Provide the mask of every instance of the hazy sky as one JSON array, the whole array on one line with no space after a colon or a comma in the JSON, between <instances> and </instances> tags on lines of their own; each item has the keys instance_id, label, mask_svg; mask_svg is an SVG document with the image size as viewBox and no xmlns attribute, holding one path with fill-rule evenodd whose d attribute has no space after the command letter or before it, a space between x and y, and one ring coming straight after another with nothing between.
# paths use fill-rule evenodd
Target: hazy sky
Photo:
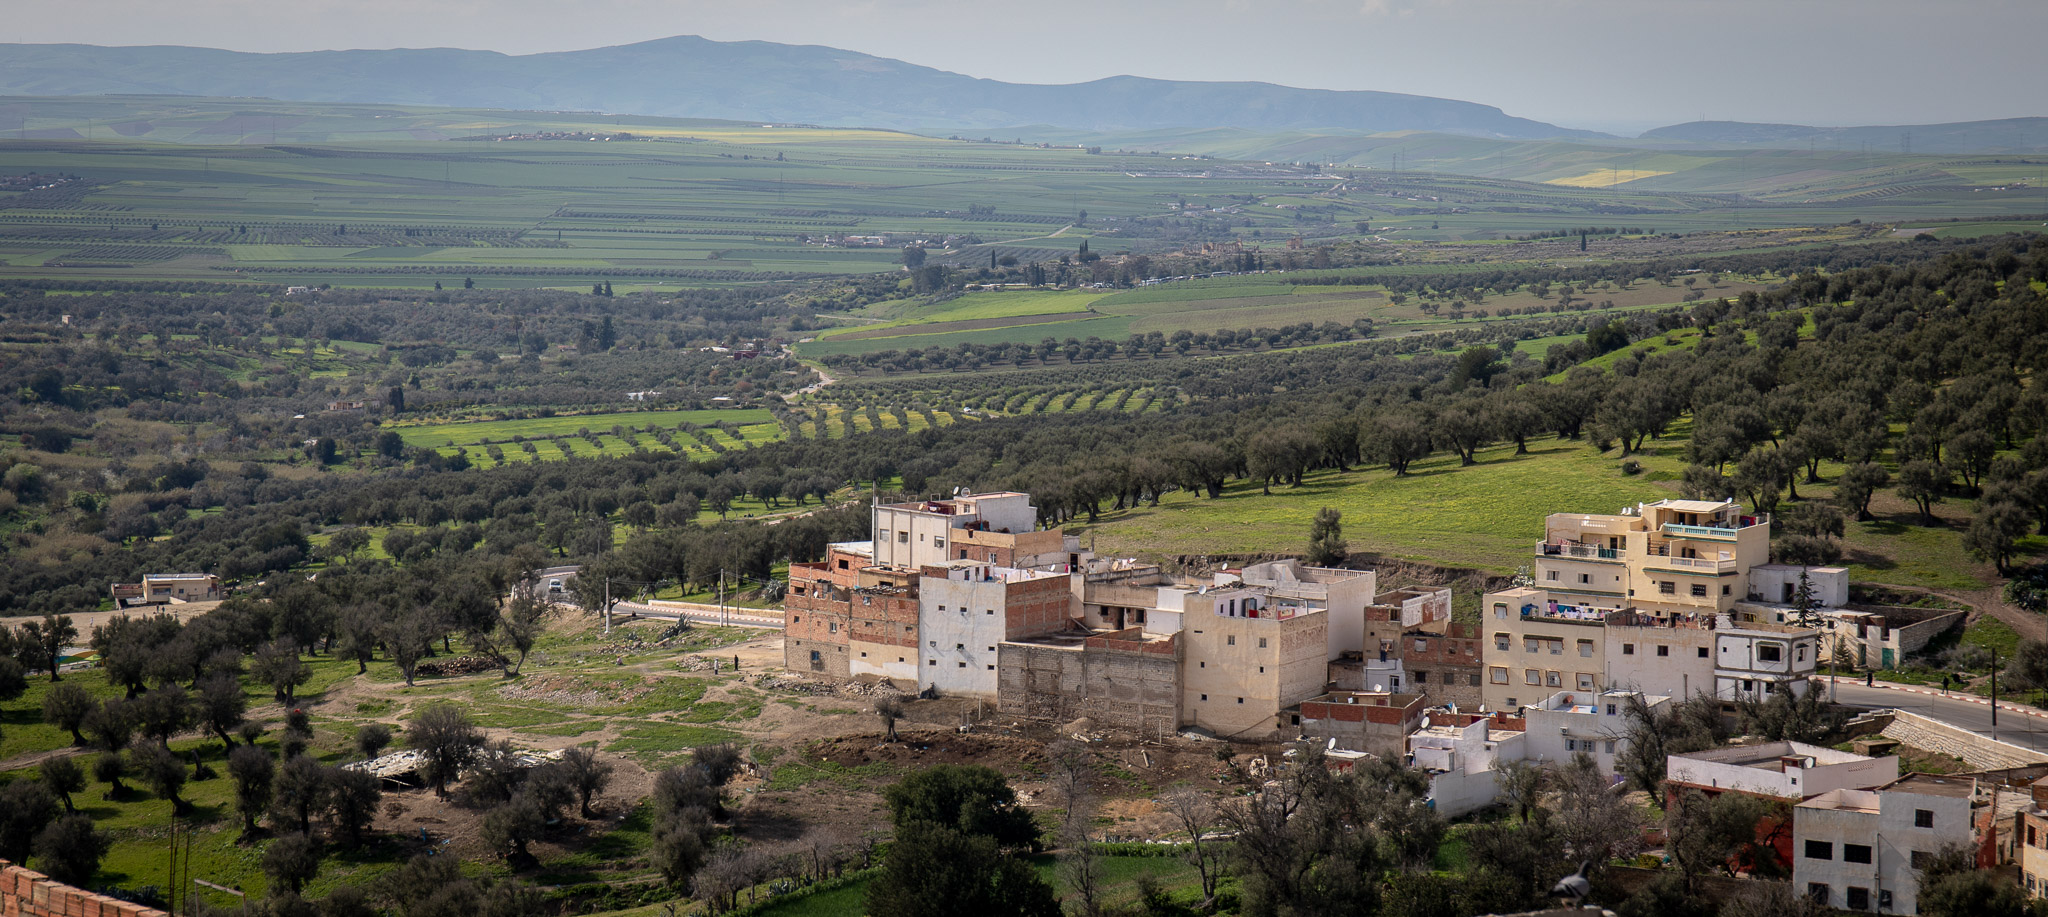
<instances>
[{"instance_id":1,"label":"hazy sky","mask_svg":"<svg viewBox=\"0 0 2048 917\"><path fill-rule=\"evenodd\" d=\"M1252 80L1334 89L1374 89L1470 100L1565 126L1618 130L1706 118L1838 125L1912 123L2048 115L2040 40L2048 28L2048 0L1140 0L234 0L10 0L6 41L192 45L256 51L445 46L528 53L629 43L678 34L830 45L983 77L1024 82L1075 82L1121 74L1183 79Z\"/></svg>"}]
</instances>

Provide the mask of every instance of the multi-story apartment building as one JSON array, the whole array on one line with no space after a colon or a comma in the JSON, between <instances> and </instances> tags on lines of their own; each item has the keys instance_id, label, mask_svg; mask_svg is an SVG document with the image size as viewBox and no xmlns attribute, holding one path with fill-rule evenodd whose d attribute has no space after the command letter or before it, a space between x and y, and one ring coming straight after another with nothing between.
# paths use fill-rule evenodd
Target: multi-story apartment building
<instances>
[{"instance_id":1,"label":"multi-story apartment building","mask_svg":"<svg viewBox=\"0 0 2048 917\"><path fill-rule=\"evenodd\" d=\"M1746 620L1741 604L1783 583L1785 570L1768 564L1769 517L1749 515L1731 501L1668 500L1642 504L1618 514L1554 514L1546 518L1544 540L1537 545L1531 584L1487 595L1481 610L1486 652L1482 697L1489 708L1506 709L1561 690L1586 692L1620 688L1677 698L1707 692L1729 701L1780 691L1801 692L1820 661L1820 633L1775 622ZM1828 583L1846 596L1846 581Z\"/></svg>"},{"instance_id":2,"label":"multi-story apartment building","mask_svg":"<svg viewBox=\"0 0 2048 917\"><path fill-rule=\"evenodd\" d=\"M983 561L954 560L925 565L920 569L918 630L921 683L944 692L996 699L999 687L999 643L1084 628L1076 621L1078 606L1073 594L1070 574L998 566Z\"/></svg>"},{"instance_id":3,"label":"multi-story apartment building","mask_svg":"<svg viewBox=\"0 0 2048 917\"><path fill-rule=\"evenodd\" d=\"M873 676L915 683L918 677L917 635L919 611L918 577L913 571L868 564L868 542L832 544L823 563L791 564L789 591L784 600L785 666L793 671L816 673L839 678Z\"/></svg>"},{"instance_id":4,"label":"multi-story apartment building","mask_svg":"<svg viewBox=\"0 0 2048 917\"><path fill-rule=\"evenodd\" d=\"M1331 652L1329 612L1274 598L1265 588L1241 587L1207 589L1182 597L1178 625L1183 646L1184 712L1188 725L1201 727L1221 737L1266 739L1289 727L1276 714L1324 692Z\"/></svg>"},{"instance_id":5,"label":"multi-story apartment building","mask_svg":"<svg viewBox=\"0 0 2048 917\"><path fill-rule=\"evenodd\" d=\"M1902 914L1918 913L1919 872L1937 851L1948 844L1982 848L1982 834L1973 813L1978 797L1975 777L1913 774L1871 790L1835 788L1798 804L1794 809L1793 888L1831 909Z\"/></svg>"},{"instance_id":6,"label":"multi-story apartment building","mask_svg":"<svg viewBox=\"0 0 2048 917\"><path fill-rule=\"evenodd\" d=\"M1558 593L1564 604L1614 610L1630 606L1654 615L1689 614L1725 615L1736 601L1747 596L1747 570L1769 562L1769 516L1747 514L1733 501L1665 500L1641 505L1619 514L1554 514L1546 518L1544 540L1535 547L1534 585Z\"/></svg>"},{"instance_id":7,"label":"multi-story apartment building","mask_svg":"<svg viewBox=\"0 0 2048 917\"><path fill-rule=\"evenodd\" d=\"M950 499L875 505L871 525L874 563L914 569L951 560L974 560L1015 568L1058 566L1069 568L1080 565L1085 558L1077 537L1068 537L1055 530L1037 531L1037 512L1026 493L971 494Z\"/></svg>"},{"instance_id":8,"label":"multi-story apartment building","mask_svg":"<svg viewBox=\"0 0 2048 917\"><path fill-rule=\"evenodd\" d=\"M1562 691L1599 692L1607 686L1606 661L1608 652L1605 621L1612 609L1563 603L1541 588L1521 587L1486 596L1480 629L1486 634L1483 650L1487 676L1482 687L1483 703L1492 710L1512 710Z\"/></svg>"}]
</instances>

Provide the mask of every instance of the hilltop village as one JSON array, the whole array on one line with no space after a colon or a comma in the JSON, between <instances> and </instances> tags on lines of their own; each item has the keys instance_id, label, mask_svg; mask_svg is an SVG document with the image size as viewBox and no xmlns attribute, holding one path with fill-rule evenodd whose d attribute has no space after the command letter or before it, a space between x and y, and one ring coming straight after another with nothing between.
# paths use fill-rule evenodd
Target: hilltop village
<instances>
[{"instance_id":1,"label":"hilltop village","mask_svg":"<svg viewBox=\"0 0 2048 917\"><path fill-rule=\"evenodd\" d=\"M906 690L987 701L998 713L1141 737L1181 736L1316 746L1328 766L1346 770L1365 757L1397 761L1429 773L1429 805L1450 818L1502 802L1502 771L1521 762L1556 767L1583 754L1618 785L1633 723L1703 694L1731 718L1742 703L1816 701L1830 691L1828 668L1887 668L1962 622L1962 611L1853 604L1846 568L1770 563L1770 518L1730 501L1665 499L1606 514L1552 513L1512 586L1483 595L1478 625L1453 622L1451 589L1431 586L1380 590L1375 571L1308 566L1291 559L1226 568L1204 577L1174 576L1155 564L1096 556L1073 536L1038 528L1028 494L986 493L874 506L871 540L832 544L824 562L792 565L785 614L785 663L790 672L833 679L887 680ZM1981 866L2020 862L2027 890L2048 889L2048 852L2037 844L2048 825L2048 769L2037 765L1946 775L1904 773L1895 750L1902 735L1917 745L1998 744L1912 713L1897 712L1848 751L1782 740L1669 755L1665 792L1743 793L1792 808L1758 827L1805 896L1837 909L1914 913L1918 870L1939 847L1979 849Z\"/></svg>"}]
</instances>

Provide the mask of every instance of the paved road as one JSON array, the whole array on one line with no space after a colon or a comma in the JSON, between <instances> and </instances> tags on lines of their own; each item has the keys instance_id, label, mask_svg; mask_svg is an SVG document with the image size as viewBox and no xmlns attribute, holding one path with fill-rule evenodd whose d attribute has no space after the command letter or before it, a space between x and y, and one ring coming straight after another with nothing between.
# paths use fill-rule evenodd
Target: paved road
<instances>
[{"instance_id":1,"label":"paved road","mask_svg":"<svg viewBox=\"0 0 2048 917\"><path fill-rule=\"evenodd\" d=\"M661 601L646 604L620 601L614 604L614 622L627 615L674 620L681 619L700 624L780 629L784 626L781 616L728 608L722 616L716 605Z\"/></svg>"},{"instance_id":2,"label":"paved road","mask_svg":"<svg viewBox=\"0 0 2048 917\"><path fill-rule=\"evenodd\" d=\"M1895 708L1927 716L2000 741L2048 752L2048 717L2025 714L2008 708L1999 710L1995 729L1992 724L1992 710L1988 704L1882 687L1868 688L1845 679L1836 686L1838 703L1865 708ZM1825 680L1817 682L1825 690Z\"/></svg>"}]
</instances>

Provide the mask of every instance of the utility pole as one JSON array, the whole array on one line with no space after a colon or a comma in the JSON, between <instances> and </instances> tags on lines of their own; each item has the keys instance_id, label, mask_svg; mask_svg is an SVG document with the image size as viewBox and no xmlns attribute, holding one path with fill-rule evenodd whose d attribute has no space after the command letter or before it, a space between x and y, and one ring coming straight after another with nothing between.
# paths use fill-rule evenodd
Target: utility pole
<instances>
[{"instance_id":1,"label":"utility pole","mask_svg":"<svg viewBox=\"0 0 2048 917\"><path fill-rule=\"evenodd\" d=\"M726 571L721 567L717 593L717 598L719 617L722 626L729 623L725 603L725 585Z\"/></svg>"},{"instance_id":2,"label":"utility pole","mask_svg":"<svg viewBox=\"0 0 2048 917\"><path fill-rule=\"evenodd\" d=\"M1992 736L1995 741L1997 737L1998 711L1997 682L1998 667L1996 650L1994 646L1991 650L1992 661L1991 674L1991 714Z\"/></svg>"},{"instance_id":3,"label":"utility pole","mask_svg":"<svg viewBox=\"0 0 2048 917\"><path fill-rule=\"evenodd\" d=\"M611 616L610 581L608 577L604 579L604 590L602 604L604 616L604 623L603 632L608 635L611 628Z\"/></svg>"}]
</instances>

